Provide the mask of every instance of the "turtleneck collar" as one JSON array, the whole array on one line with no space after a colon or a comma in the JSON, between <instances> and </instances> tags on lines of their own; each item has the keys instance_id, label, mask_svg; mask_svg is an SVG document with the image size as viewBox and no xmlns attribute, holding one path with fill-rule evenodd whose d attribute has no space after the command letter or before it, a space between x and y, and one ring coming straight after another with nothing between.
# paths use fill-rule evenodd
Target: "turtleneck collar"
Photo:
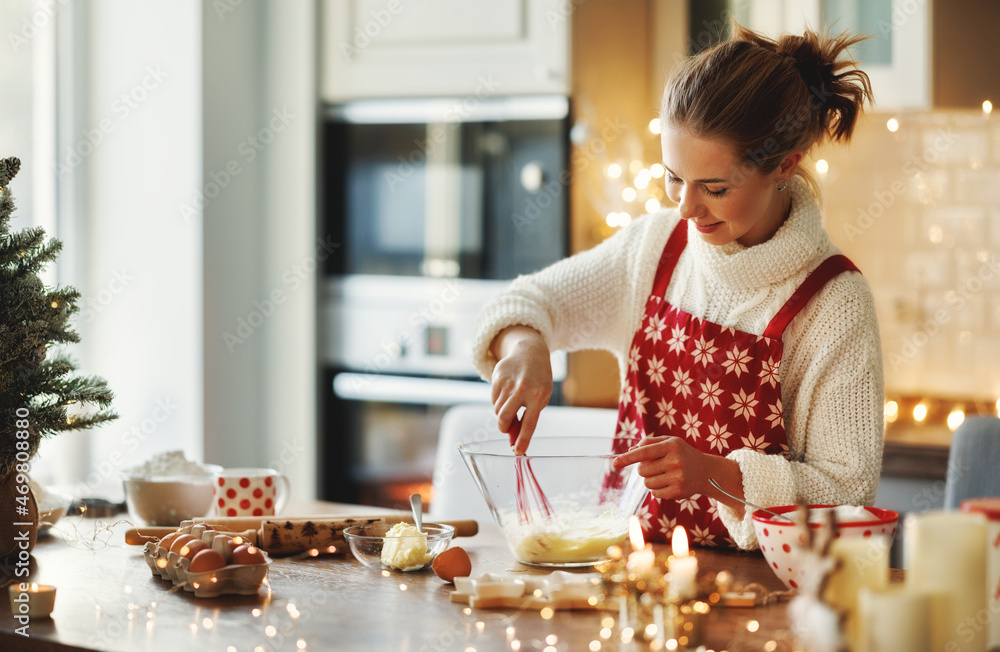
<instances>
[{"instance_id":1,"label":"turtleneck collar","mask_svg":"<svg viewBox=\"0 0 1000 652\"><path fill-rule=\"evenodd\" d=\"M830 255L833 245L824 229L818 204L803 179L795 175L788 186L791 193L791 209L788 217L775 234L766 242L750 247L745 247L734 241L725 245L712 245L705 242L693 225L689 224L689 245L697 254L698 263L709 277L736 289L750 290L764 286L782 283L808 269L815 267L820 261Z\"/></svg>"}]
</instances>

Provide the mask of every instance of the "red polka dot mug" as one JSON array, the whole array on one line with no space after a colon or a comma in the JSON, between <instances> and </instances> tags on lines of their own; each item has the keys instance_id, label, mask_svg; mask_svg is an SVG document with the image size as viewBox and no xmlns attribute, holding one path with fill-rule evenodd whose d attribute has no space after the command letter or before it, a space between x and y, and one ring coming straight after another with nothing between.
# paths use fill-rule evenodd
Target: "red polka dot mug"
<instances>
[{"instance_id":1,"label":"red polka dot mug","mask_svg":"<svg viewBox=\"0 0 1000 652\"><path fill-rule=\"evenodd\" d=\"M280 512L284 507L289 495L289 484L286 476L273 469L263 468L227 468L216 474L213 489L213 502L214 514L218 516L269 516Z\"/></svg>"}]
</instances>

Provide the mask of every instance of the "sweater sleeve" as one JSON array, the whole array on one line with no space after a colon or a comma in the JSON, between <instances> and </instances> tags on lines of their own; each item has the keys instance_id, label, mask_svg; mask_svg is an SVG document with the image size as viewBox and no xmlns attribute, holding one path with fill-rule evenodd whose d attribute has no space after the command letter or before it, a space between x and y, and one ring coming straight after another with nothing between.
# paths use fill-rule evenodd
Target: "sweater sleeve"
<instances>
[{"instance_id":1,"label":"sweater sleeve","mask_svg":"<svg viewBox=\"0 0 1000 652\"><path fill-rule=\"evenodd\" d=\"M529 326L540 332L551 350L606 349L620 356L621 342L629 338L648 291L658 256L650 264L647 250L661 249L670 230L679 218L659 214L643 217L593 248L570 257L533 274L519 277L483 307L478 317L473 344L473 362L483 378L489 380L497 360L489 349L497 333L515 324Z\"/></svg>"},{"instance_id":2,"label":"sweater sleeve","mask_svg":"<svg viewBox=\"0 0 1000 652\"><path fill-rule=\"evenodd\" d=\"M788 459L743 448L726 456L740 463L746 500L763 507L801 503L873 505L880 474L883 443L883 374L880 342L872 295L860 274L848 273L833 279L791 323L785 334L785 349L781 365L782 399L789 450ZM735 511L719 503L718 512L736 544L742 548L758 548L750 508L741 519Z\"/></svg>"}]
</instances>

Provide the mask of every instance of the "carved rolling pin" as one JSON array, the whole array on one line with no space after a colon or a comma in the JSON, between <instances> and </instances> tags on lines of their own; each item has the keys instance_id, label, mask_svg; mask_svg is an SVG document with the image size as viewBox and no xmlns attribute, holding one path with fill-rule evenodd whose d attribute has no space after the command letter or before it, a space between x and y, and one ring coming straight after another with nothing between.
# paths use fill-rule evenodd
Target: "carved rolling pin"
<instances>
[{"instance_id":1,"label":"carved rolling pin","mask_svg":"<svg viewBox=\"0 0 1000 652\"><path fill-rule=\"evenodd\" d=\"M315 549L325 552L331 545L342 551L346 546L342 530L352 525L383 522L390 524L400 522L414 523L412 517L407 515L367 516L330 516L324 515L311 518L249 517L223 517L194 519L194 523L203 523L221 531L238 533L270 554L292 554ZM139 546L152 538L161 538L177 528L139 528L126 531L126 543ZM478 523L473 520L439 521L455 528L455 536L473 536L478 533Z\"/></svg>"}]
</instances>

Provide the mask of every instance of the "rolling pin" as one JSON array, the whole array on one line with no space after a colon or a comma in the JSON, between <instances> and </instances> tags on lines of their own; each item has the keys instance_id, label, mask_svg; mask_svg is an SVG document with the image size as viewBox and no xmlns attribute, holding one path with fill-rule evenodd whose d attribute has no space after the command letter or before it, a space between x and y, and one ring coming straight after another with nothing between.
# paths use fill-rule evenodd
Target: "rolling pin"
<instances>
[{"instance_id":1,"label":"rolling pin","mask_svg":"<svg viewBox=\"0 0 1000 652\"><path fill-rule=\"evenodd\" d=\"M312 518L244 517L212 517L194 519L191 523L185 521L182 525L202 523L220 531L237 533L270 554L293 554L315 549L324 551L331 546L343 549L346 545L342 530L353 525L379 523L413 522L412 516L402 515L374 516L332 516L324 515ZM158 539L178 529L176 527L130 529L125 533L126 543L139 546L149 540ZM478 533L478 523L473 520L439 521L455 528L455 536L473 536Z\"/></svg>"}]
</instances>

